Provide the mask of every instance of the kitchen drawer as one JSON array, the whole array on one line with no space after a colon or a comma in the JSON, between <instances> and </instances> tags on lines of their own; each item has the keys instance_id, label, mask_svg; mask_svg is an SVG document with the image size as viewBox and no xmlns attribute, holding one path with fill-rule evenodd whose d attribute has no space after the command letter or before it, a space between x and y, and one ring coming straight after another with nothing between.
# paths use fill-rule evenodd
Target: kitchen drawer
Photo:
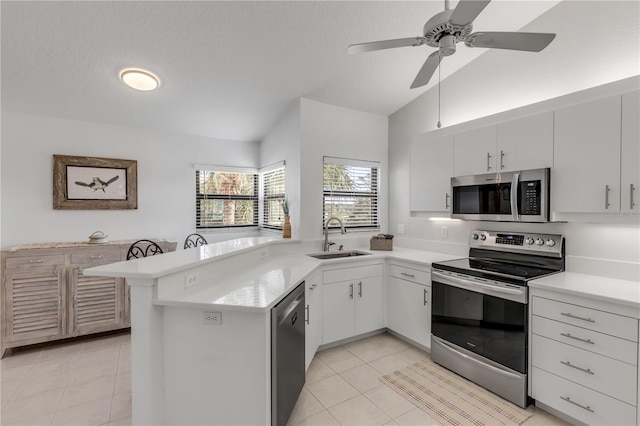
<instances>
[{"instance_id":1,"label":"kitchen drawer","mask_svg":"<svg viewBox=\"0 0 640 426\"><path fill-rule=\"evenodd\" d=\"M335 269L323 271L323 284L329 283L353 280L370 277L383 276L383 264L374 264L376 265L359 266L355 267Z\"/></svg>"},{"instance_id":2,"label":"kitchen drawer","mask_svg":"<svg viewBox=\"0 0 640 426\"><path fill-rule=\"evenodd\" d=\"M431 285L430 271L421 270L400 265L391 263L389 266L389 275L398 278L413 282L424 285Z\"/></svg>"},{"instance_id":3,"label":"kitchen drawer","mask_svg":"<svg viewBox=\"0 0 640 426\"><path fill-rule=\"evenodd\" d=\"M572 381L635 406L637 393L637 367L632 365L615 360L543 337L533 334L531 343L532 357L532 365Z\"/></svg>"},{"instance_id":4,"label":"kitchen drawer","mask_svg":"<svg viewBox=\"0 0 640 426\"><path fill-rule=\"evenodd\" d=\"M532 333L580 348L588 351L593 352L637 366L638 345L634 342L564 323L533 315L531 327Z\"/></svg>"},{"instance_id":5,"label":"kitchen drawer","mask_svg":"<svg viewBox=\"0 0 640 426\"><path fill-rule=\"evenodd\" d=\"M638 342L638 320L636 319L602 311L539 297L533 297L532 311L533 315L537 315L569 324L626 339L634 342Z\"/></svg>"},{"instance_id":6,"label":"kitchen drawer","mask_svg":"<svg viewBox=\"0 0 640 426\"><path fill-rule=\"evenodd\" d=\"M97 265L109 263L119 262L121 259L121 255L119 249L118 251L114 250L115 251L108 251L88 253L77 253L71 254L71 263L75 265L80 265L88 267L93 265Z\"/></svg>"},{"instance_id":7,"label":"kitchen drawer","mask_svg":"<svg viewBox=\"0 0 640 426\"><path fill-rule=\"evenodd\" d=\"M19 257L10 257L6 258L6 269L21 269L30 268L36 266L41 266L64 265L65 261L63 253L56 255L27 256Z\"/></svg>"},{"instance_id":8,"label":"kitchen drawer","mask_svg":"<svg viewBox=\"0 0 640 426\"><path fill-rule=\"evenodd\" d=\"M590 425L636 425L636 407L617 400L535 367L532 370L532 398L580 421Z\"/></svg>"}]
</instances>

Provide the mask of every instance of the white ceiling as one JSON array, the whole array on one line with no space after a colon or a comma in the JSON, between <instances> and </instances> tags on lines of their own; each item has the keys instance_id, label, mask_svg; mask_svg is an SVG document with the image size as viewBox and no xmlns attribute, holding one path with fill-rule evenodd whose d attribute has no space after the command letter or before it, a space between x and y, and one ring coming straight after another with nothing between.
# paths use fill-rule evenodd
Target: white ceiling
<instances>
[{"instance_id":1,"label":"white ceiling","mask_svg":"<svg viewBox=\"0 0 640 426\"><path fill-rule=\"evenodd\" d=\"M421 35L423 22L444 8L444 1L256 1L166 1L87 1L83 2L49 1L1 1L1 101L3 110L175 132L232 140L261 140L294 99L302 96L327 103L389 116L432 86L410 90L410 85L432 48L428 47L394 49L357 55L346 55L348 44ZM493 0L475 21L474 30L516 31L556 5L558 1ZM124 86L118 79L118 71L127 67L145 67L160 76L160 90L152 92L138 92ZM486 49L470 49L459 43L457 53L443 61L442 72L443 79L483 53Z\"/></svg>"}]
</instances>

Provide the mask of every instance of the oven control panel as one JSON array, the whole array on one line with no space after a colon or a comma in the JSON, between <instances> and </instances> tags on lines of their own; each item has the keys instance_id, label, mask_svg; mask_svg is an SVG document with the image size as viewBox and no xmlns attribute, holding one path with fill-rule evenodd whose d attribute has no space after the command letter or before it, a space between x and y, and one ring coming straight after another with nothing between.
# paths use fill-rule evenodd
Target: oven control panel
<instances>
[{"instance_id":1,"label":"oven control panel","mask_svg":"<svg viewBox=\"0 0 640 426\"><path fill-rule=\"evenodd\" d=\"M472 230L469 239L469 246L472 248L481 248L505 251L547 254L555 254L562 255L564 247L564 238L562 235L525 233L501 231Z\"/></svg>"}]
</instances>

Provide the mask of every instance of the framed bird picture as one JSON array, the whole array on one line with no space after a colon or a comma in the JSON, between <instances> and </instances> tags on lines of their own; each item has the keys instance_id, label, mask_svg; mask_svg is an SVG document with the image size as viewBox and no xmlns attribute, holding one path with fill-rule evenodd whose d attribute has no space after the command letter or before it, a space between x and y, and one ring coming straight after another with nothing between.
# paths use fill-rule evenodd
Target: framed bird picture
<instances>
[{"instance_id":1,"label":"framed bird picture","mask_svg":"<svg viewBox=\"0 0 640 426\"><path fill-rule=\"evenodd\" d=\"M137 161L133 160L73 156L53 155L53 209L90 210L117 209L137 209Z\"/></svg>"}]
</instances>

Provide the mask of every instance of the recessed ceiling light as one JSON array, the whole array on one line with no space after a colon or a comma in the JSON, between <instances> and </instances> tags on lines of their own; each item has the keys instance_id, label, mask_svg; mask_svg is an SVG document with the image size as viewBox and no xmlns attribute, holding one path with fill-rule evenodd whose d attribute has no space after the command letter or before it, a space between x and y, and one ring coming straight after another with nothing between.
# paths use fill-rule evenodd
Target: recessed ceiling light
<instances>
[{"instance_id":1,"label":"recessed ceiling light","mask_svg":"<svg viewBox=\"0 0 640 426\"><path fill-rule=\"evenodd\" d=\"M132 68L128 68L121 71L119 75L121 80L128 86L134 89L142 91L148 91L156 89L160 85L159 78L152 73L145 70Z\"/></svg>"}]
</instances>

